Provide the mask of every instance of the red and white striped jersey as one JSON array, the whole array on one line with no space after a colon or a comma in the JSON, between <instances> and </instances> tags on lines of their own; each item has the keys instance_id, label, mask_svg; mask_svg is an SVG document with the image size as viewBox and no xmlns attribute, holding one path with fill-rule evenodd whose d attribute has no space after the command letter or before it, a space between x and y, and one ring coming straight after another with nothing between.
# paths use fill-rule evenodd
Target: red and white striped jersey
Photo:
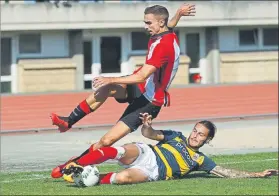
<instances>
[{"instance_id":1,"label":"red and white striped jersey","mask_svg":"<svg viewBox=\"0 0 279 196\"><path fill-rule=\"evenodd\" d=\"M173 31L168 31L157 35L150 38L148 45L148 52L146 58L146 64L153 65L158 69L151 75L150 75L148 79L143 83L138 84L139 88L145 97L151 102L155 105L160 106L164 105L165 106L170 106L170 96L167 90L169 87L177 72L179 64L179 59L180 51L178 39L176 35ZM141 68L134 72L134 73L140 70Z\"/></svg>"}]
</instances>

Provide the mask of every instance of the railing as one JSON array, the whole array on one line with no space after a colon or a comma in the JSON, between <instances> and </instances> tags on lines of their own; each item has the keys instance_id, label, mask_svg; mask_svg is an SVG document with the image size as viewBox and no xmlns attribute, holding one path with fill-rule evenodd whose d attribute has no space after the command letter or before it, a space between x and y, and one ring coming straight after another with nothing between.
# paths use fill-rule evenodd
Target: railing
<instances>
[{"instance_id":1,"label":"railing","mask_svg":"<svg viewBox=\"0 0 279 196\"><path fill-rule=\"evenodd\" d=\"M133 2L131 3L142 2L148 2L148 0L117 0L113 1L97 0L27 0L23 1L7 0L3 0L5 1L1 1L1 3L21 4L26 3L32 3L30 4L37 3L44 3L46 2L58 4L60 3L65 4L69 4L74 2L85 3L122 3L129 2L127 3Z\"/></svg>"}]
</instances>

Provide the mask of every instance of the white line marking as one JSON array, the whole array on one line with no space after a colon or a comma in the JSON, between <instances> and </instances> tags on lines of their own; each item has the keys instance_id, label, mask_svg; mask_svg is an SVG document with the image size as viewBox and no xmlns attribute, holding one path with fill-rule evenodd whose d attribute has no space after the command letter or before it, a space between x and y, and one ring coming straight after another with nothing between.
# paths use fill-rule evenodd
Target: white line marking
<instances>
[{"instance_id":1,"label":"white line marking","mask_svg":"<svg viewBox=\"0 0 279 196\"><path fill-rule=\"evenodd\" d=\"M50 178L50 177L43 176L41 177L32 178L24 179L20 179L10 180L4 181L0 181L2 183L7 183L18 182L25 181L38 180Z\"/></svg>"},{"instance_id":2,"label":"white line marking","mask_svg":"<svg viewBox=\"0 0 279 196\"><path fill-rule=\"evenodd\" d=\"M34 178L29 177L28 179L22 179L8 180L0 181L2 183L10 183L22 181L40 180L43 179L51 179L51 177L50 176L46 176L38 174L34 174L30 176L34 176ZM278 159L274 158L273 159L269 159L257 160L246 161L232 162L219 163L217 164L224 165L235 164L248 163L261 162L274 161L278 161ZM27 176L28 178L28 175Z\"/></svg>"},{"instance_id":3,"label":"white line marking","mask_svg":"<svg viewBox=\"0 0 279 196\"><path fill-rule=\"evenodd\" d=\"M257 160L245 161L235 162L231 162L219 163L217 163L221 165L232 164L236 164L245 163L249 163L260 162L273 161L277 160L278 162L278 159L273 158L275 159L271 159Z\"/></svg>"},{"instance_id":4,"label":"white line marking","mask_svg":"<svg viewBox=\"0 0 279 196\"><path fill-rule=\"evenodd\" d=\"M50 178L51 177L39 174L32 174L34 175L30 175L30 177L26 179L21 179L23 178L17 179L4 181L0 181L0 182L5 183L17 182L21 181L25 181L38 180ZM28 174L27 177L29 176Z\"/></svg>"}]
</instances>

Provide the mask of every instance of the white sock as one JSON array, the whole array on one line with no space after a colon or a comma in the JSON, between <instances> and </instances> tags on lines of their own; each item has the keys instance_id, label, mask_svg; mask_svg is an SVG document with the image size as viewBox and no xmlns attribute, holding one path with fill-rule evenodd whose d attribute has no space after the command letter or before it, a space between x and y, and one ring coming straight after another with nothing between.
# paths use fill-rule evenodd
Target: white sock
<instances>
[{"instance_id":1,"label":"white sock","mask_svg":"<svg viewBox=\"0 0 279 196\"><path fill-rule=\"evenodd\" d=\"M124 156L125 152L125 148L123 147L113 147L117 150L117 154L115 158L113 159L118 160L120 159Z\"/></svg>"}]
</instances>

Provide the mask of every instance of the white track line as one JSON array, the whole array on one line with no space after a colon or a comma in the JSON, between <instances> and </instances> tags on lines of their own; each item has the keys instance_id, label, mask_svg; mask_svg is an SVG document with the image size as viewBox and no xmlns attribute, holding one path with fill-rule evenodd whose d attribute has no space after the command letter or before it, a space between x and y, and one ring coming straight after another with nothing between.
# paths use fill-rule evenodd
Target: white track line
<instances>
[{"instance_id":1,"label":"white track line","mask_svg":"<svg viewBox=\"0 0 279 196\"><path fill-rule=\"evenodd\" d=\"M0 181L2 183L9 183L23 181L39 180L44 179L50 179L50 178L49 174L48 176L41 175L39 174L35 174L30 176L34 176L34 178L22 179L8 180ZM219 163L217 164L223 165L236 164L247 163L262 162L273 161L277 161L279 160L274 158L273 159L269 159L257 160L245 161L235 162L231 162Z\"/></svg>"}]
</instances>

